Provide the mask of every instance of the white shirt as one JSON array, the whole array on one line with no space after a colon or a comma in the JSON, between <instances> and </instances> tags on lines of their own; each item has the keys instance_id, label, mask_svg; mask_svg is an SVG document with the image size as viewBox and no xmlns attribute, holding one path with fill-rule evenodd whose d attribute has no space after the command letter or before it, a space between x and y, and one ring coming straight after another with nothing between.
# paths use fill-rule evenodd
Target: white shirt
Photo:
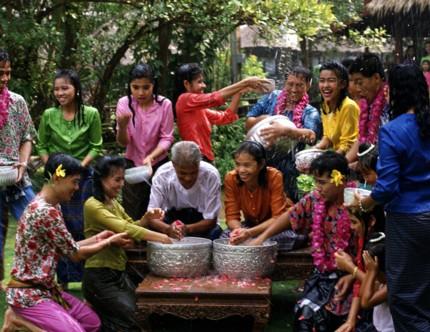
<instances>
[{"instance_id":1,"label":"white shirt","mask_svg":"<svg viewBox=\"0 0 430 332\"><path fill-rule=\"evenodd\" d=\"M180 183L178 179L174 168L171 161L159 167L152 180L152 184L149 204L148 208L160 208L164 210L168 210L172 208L180 209L185 208L195 208L202 214L204 219L217 219L221 205L221 184L219 172L216 168L207 162L201 161L199 167L199 173L195 184L189 189L184 188Z\"/></svg>"}]
</instances>

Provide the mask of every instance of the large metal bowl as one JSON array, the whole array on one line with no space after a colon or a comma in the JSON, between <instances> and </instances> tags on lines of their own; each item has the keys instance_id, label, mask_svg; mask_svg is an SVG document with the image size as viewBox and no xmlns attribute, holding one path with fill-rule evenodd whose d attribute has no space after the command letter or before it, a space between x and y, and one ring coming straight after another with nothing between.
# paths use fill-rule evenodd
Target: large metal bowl
<instances>
[{"instance_id":1,"label":"large metal bowl","mask_svg":"<svg viewBox=\"0 0 430 332\"><path fill-rule=\"evenodd\" d=\"M277 252L278 246L276 242L268 240L260 246L234 245L228 245L228 239L218 239L213 241L213 262L215 270L222 275L226 275L233 278L252 278L263 277L269 275L273 272L276 262Z\"/></svg>"},{"instance_id":2,"label":"large metal bowl","mask_svg":"<svg viewBox=\"0 0 430 332\"><path fill-rule=\"evenodd\" d=\"M296 168L300 171L305 171L309 170L311 165L312 161L318 157L323 153L324 153L324 150L313 148L309 149L298 152L295 156L295 162Z\"/></svg>"},{"instance_id":3,"label":"large metal bowl","mask_svg":"<svg viewBox=\"0 0 430 332\"><path fill-rule=\"evenodd\" d=\"M147 253L148 267L153 274L164 277L192 277L201 276L207 274L211 263L211 257L212 241L208 239L195 237L186 237L172 244L165 244L149 241Z\"/></svg>"},{"instance_id":4,"label":"large metal bowl","mask_svg":"<svg viewBox=\"0 0 430 332\"><path fill-rule=\"evenodd\" d=\"M275 116L270 116L262 120L256 124L249 130L247 134L246 139L258 142L262 144L266 148L273 148L273 146L269 146L268 142L265 141L261 136L261 130L267 128L272 125L273 122L281 123L284 126L292 128L296 128L295 124L291 121L286 116L282 115L273 115ZM280 147L287 152L293 149L297 142L296 140L286 137L282 137L273 144Z\"/></svg>"}]
</instances>

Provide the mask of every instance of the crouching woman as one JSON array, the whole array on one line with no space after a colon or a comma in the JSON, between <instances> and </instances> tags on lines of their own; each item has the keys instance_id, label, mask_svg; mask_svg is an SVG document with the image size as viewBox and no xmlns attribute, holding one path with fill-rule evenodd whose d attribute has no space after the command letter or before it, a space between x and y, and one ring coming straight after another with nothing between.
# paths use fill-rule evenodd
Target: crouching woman
<instances>
[{"instance_id":1,"label":"crouching woman","mask_svg":"<svg viewBox=\"0 0 430 332\"><path fill-rule=\"evenodd\" d=\"M98 331L100 327L100 321L96 313L85 304L68 293L61 291L55 281L56 268L60 256L67 256L76 261L85 259L107 247L129 245L130 241L125 233L115 234L109 231L104 231L82 241L75 242L66 228L60 208L60 204L68 201L79 188L81 174L84 170L79 161L72 157L64 154L53 154L49 158L45 166L44 176L47 181L40 192L26 208L18 224L15 247L15 253L11 275L11 279L6 292L8 304L15 314L7 316L13 320L19 317L46 331L59 332L65 331L74 332L83 332ZM13 321L5 324L13 325Z\"/></svg>"}]
</instances>

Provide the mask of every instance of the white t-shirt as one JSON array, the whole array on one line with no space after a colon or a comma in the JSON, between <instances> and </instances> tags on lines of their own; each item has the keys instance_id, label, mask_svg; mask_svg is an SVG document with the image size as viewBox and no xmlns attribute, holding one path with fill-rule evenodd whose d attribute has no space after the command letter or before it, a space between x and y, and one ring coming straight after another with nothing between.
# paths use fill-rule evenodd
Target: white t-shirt
<instances>
[{"instance_id":1,"label":"white t-shirt","mask_svg":"<svg viewBox=\"0 0 430 332\"><path fill-rule=\"evenodd\" d=\"M172 162L168 162L160 167L155 174L152 180L152 184L149 204L147 208L160 208L164 210L168 210L172 208L180 209L185 208L195 208L202 214L204 219L217 219L221 205L221 184L219 172L216 168L207 162L201 161L200 164L198 177L194 185L189 189L185 189L179 182L175 171Z\"/></svg>"},{"instance_id":2,"label":"white t-shirt","mask_svg":"<svg viewBox=\"0 0 430 332\"><path fill-rule=\"evenodd\" d=\"M378 332L393 332L395 331L391 314L389 307L386 301L374 307L373 312L373 323Z\"/></svg>"}]
</instances>

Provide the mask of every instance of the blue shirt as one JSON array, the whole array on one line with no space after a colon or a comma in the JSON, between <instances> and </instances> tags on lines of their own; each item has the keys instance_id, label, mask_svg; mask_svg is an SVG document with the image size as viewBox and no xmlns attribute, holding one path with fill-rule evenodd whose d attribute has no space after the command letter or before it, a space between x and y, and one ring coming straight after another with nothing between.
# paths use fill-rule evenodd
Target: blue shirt
<instances>
[{"instance_id":1,"label":"blue shirt","mask_svg":"<svg viewBox=\"0 0 430 332\"><path fill-rule=\"evenodd\" d=\"M430 212L430 139L423 140L419 135L419 128L417 123L415 114L402 114L381 128L379 134L379 158L377 164L377 182L371 194L372 198L379 203L386 204L386 210L390 212L419 214L418 213Z\"/></svg>"},{"instance_id":2,"label":"blue shirt","mask_svg":"<svg viewBox=\"0 0 430 332\"><path fill-rule=\"evenodd\" d=\"M267 94L260 98L254 106L250 110L247 114L247 117L257 117L263 115L275 115L275 108L278 97L282 90L275 90L271 93ZM309 104L303 109L302 120L303 128L309 129L315 132L317 140L321 138L322 128L320 114L317 109ZM281 114L288 117L292 121L293 116L293 112L286 112Z\"/></svg>"}]
</instances>

